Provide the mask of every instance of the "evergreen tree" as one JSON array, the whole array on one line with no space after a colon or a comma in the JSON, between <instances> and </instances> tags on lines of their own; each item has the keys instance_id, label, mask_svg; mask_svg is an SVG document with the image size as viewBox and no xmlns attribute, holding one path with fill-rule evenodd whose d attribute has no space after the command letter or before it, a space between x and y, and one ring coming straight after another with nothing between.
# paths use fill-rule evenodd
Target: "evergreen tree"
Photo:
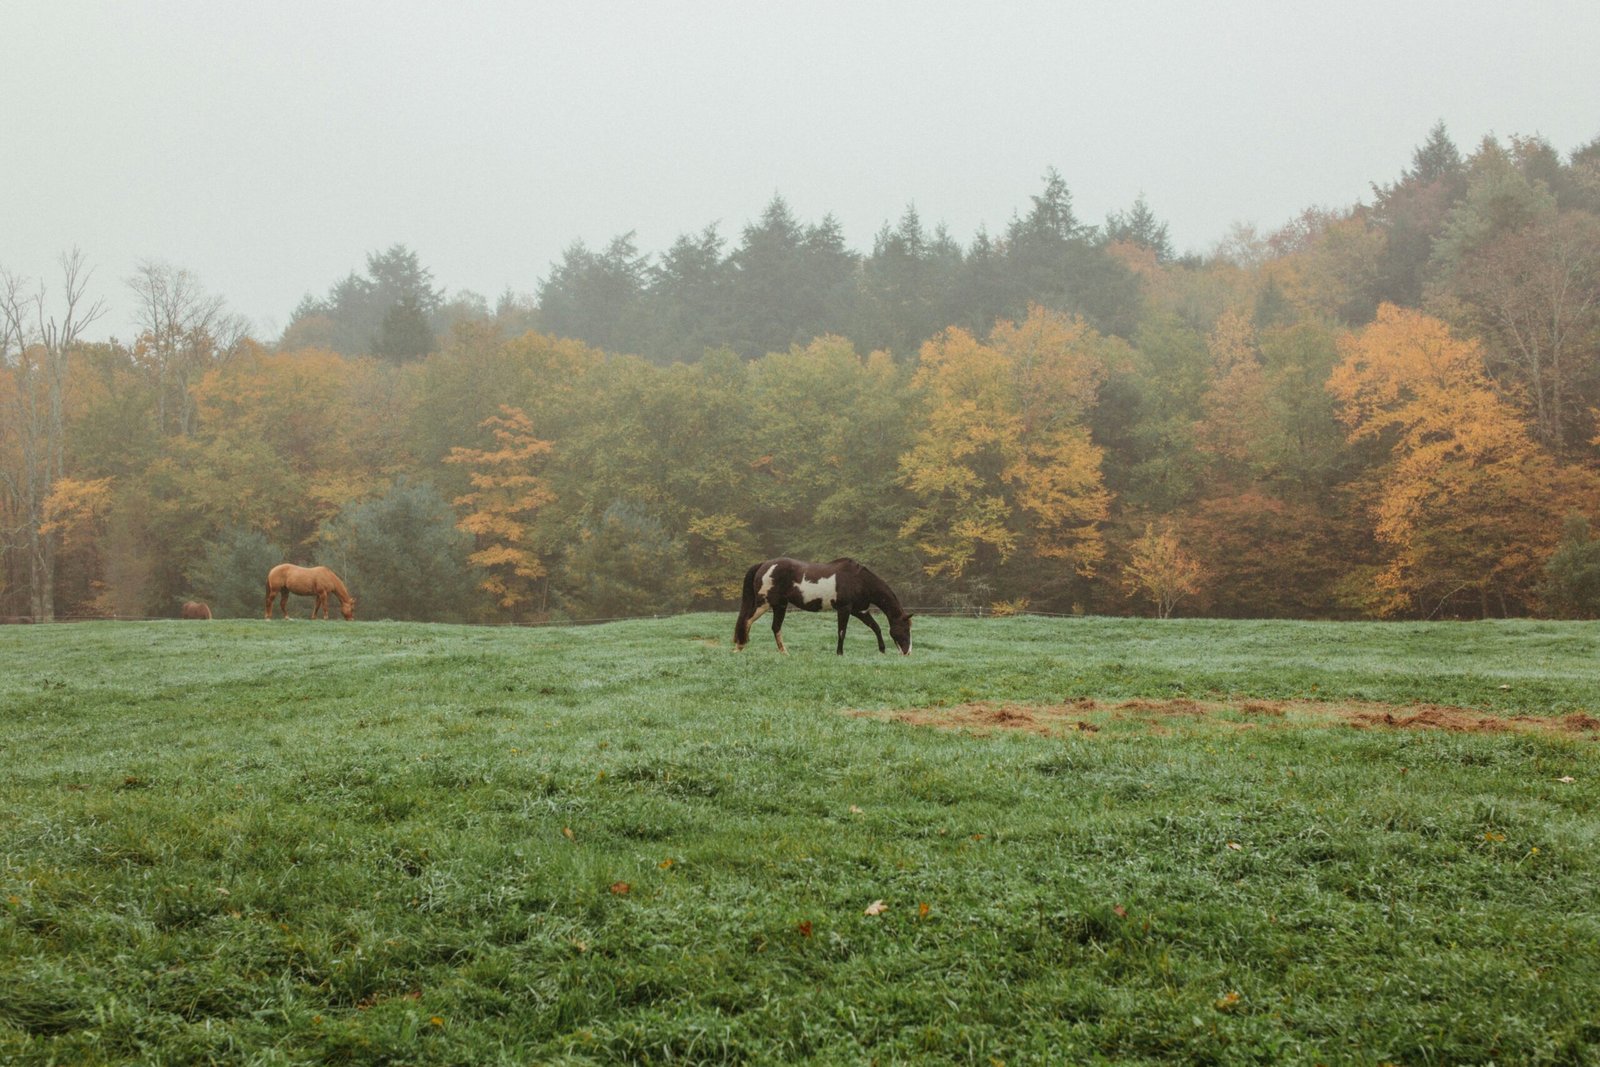
<instances>
[{"instance_id":1,"label":"evergreen tree","mask_svg":"<svg viewBox=\"0 0 1600 1067\"><path fill-rule=\"evenodd\" d=\"M412 312L403 312L395 327L400 332L391 338L385 334L386 320L393 309L407 304L422 316L424 326L443 304L442 292L433 286L431 272L422 267L416 253L397 243L385 251L368 254L366 277L352 272L331 287L326 298L319 300L306 296L297 307L285 334L285 345L327 347L347 355L379 354L377 348L387 340L398 343L404 334L405 356L390 358L409 358L423 335L405 322ZM424 354L432 348L431 329L428 348L414 354Z\"/></svg>"},{"instance_id":2,"label":"evergreen tree","mask_svg":"<svg viewBox=\"0 0 1600 1067\"><path fill-rule=\"evenodd\" d=\"M234 527L206 546L198 562L189 570L187 578L194 595L209 605L215 618L243 618L259 616L263 611L266 575L271 568L286 559L284 549L259 529L251 527Z\"/></svg>"},{"instance_id":3,"label":"evergreen tree","mask_svg":"<svg viewBox=\"0 0 1600 1067\"><path fill-rule=\"evenodd\" d=\"M688 565L683 543L672 537L664 525L642 508L627 501L613 501L597 519L583 523L576 541L565 552L560 599L563 607L577 619L605 619L680 612L690 607L680 577Z\"/></svg>"},{"instance_id":4,"label":"evergreen tree","mask_svg":"<svg viewBox=\"0 0 1600 1067\"><path fill-rule=\"evenodd\" d=\"M708 350L734 341L732 305L733 268L723 254L724 240L713 223L695 235L681 235L650 271L648 298L652 328L644 354L657 363L697 360Z\"/></svg>"},{"instance_id":5,"label":"evergreen tree","mask_svg":"<svg viewBox=\"0 0 1600 1067\"><path fill-rule=\"evenodd\" d=\"M1117 212L1108 217L1105 228L1106 240L1128 242L1153 251L1160 263L1170 262L1173 255L1166 224L1158 221L1148 204L1142 192L1128 212Z\"/></svg>"},{"instance_id":6,"label":"evergreen tree","mask_svg":"<svg viewBox=\"0 0 1600 1067\"><path fill-rule=\"evenodd\" d=\"M327 558L337 561L336 568L360 601L362 618L419 621L462 621L471 615L475 597L467 556L473 550L473 537L457 528L455 515L441 494L427 483L414 483L402 478L379 496L344 508L319 534Z\"/></svg>"},{"instance_id":7,"label":"evergreen tree","mask_svg":"<svg viewBox=\"0 0 1600 1067\"><path fill-rule=\"evenodd\" d=\"M544 328L560 336L576 338L613 352L635 351L640 347L638 331L649 258L639 253L632 231L614 238L601 253L592 252L580 240L570 246L539 287L540 316Z\"/></svg>"},{"instance_id":8,"label":"evergreen tree","mask_svg":"<svg viewBox=\"0 0 1600 1067\"><path fill-rule=\"evenodd\" d=\"M1579 513L1566 517L1561 543L1544 566L1544 578L1539 588L1539 595L1547 610L1556 617L1574 619L1593 619L1600 616L1600 541L1592 536L1588 519Z\"/></svg>"},{"instance_id":9,"label":"evergreen tree","mask_svg":"<svg viewBox=\"0 0 1600 1067\"><path fill-rule=\"evenodd\" d=\"M1465 189L1465 174L1459 153L1441 121L1434 126L1425 142L1414 151L1412 163L1397 182L1381 187L1374 185L1373 221L1387 237L1378 272L1377 299L1407 307L1419 306L1428 276L1428 263L1450 208Z\"/></svg>"},{"instance_id":10,"label":"evergreen tree","mask_svg":"<svg viewBox=\"0 0 1600 1067\"><path fill-rule=\"evenodd\" d=\"M372 349L374 355L396 362L405 362L420 358L434 349L435 339L426 314L413 296L407 296L386 311Z\"/></svg>"}]
</instances>

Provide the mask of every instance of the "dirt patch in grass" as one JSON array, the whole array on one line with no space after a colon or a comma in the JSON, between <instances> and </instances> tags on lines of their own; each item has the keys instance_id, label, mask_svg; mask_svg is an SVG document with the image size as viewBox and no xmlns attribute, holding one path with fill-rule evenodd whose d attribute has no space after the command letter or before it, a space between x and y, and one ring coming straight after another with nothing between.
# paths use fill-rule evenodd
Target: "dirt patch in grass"
<instances>
[{"instance_id":1,"label":"dirt patch in grass","mask_svg":"<svg viewBox=\"0 0 1600 1067\"><path fill-rule=\"evenodd\" d=\"M950 706L878 711L851 710L847 714L920 726L985 734L1002 729L1049 735L1073 732L1095 732L1121 724L1141 726L1152 733L1166 733L1190 723L1236 730L1299 727L1345 727L1359 729L1428 729L1469 733L1556 733L1600 739L1600 720L1582 711L1561 716L1514 715L1497 717L1478 710L1438 704L1392 705L1379 703L1285 700L1198 701L1190 698L1150 699L1104 702L1082 696L1057 704L976 702Z\"/></svg>"}]
</instances>

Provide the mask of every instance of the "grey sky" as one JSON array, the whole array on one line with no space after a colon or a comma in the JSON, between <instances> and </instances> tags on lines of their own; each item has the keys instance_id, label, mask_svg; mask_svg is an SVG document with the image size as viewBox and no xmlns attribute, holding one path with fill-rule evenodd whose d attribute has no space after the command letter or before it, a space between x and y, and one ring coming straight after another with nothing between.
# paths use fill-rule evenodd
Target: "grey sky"
<instances>
[{"instance_id":1,"label":"grey sky","mask_svg":"<svg viewBox=\"0 0 1600 1067\"><path fill-rule=\"evenodd\" d=\"M122 282L145 257L188 268L272 338L307 291L320 296L371 251L404 242L449 290L530 292L571 240L599 245L632 228L647 252L716 220L731 241L778 191L806 222L833 211L856 249L913 201L928 226L943 222L964 245L982 225L995 232L1040 189L1047 166L1062 172L1082 218L1096 223L1143 192L1181 250L1207 250L1237 221L1272 229L1308 205L1348 206L1397 174L1439 118L1465 152L1484 134L1541 133L1564 153L1600 134L1600 17L1592 2L1326 2L734 3L112 2L0 0L0 95L5 164L0 167L0 267L49 277L59 251L76 244L96 267L95 290L112 304L103 329L128 338L130 301Z\"/></svg>"}]
</instances>

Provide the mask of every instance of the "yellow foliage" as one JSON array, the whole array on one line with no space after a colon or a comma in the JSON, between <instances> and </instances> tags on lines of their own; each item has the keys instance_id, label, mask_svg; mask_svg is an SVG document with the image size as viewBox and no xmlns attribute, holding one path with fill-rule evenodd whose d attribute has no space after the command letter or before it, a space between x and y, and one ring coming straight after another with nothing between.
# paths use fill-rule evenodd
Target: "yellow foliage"
<instances>
[{"instance_id":1,"label":"yellow foliage","mask_svg":"<svg viewBox=\"0 0 1600 1067\"><path fill-rule=\"evenodd\" d=\"M986 551L1004 562L1022 545L1041 557L1063 560L1087 574L1104 554L1098 525L1108 513L1110 498L1100 475L1101 454L1081 422L1106 374L1105 341L1079 319L1034 307L1022 323L999 323L985 344L962 329L952 328L925 343L913 385L922 393L926 407L922 432L900 462L901 481L920 504L900 530L919 547L927 574L957 578Z\"/></svg>"},{"instance_id":2,"label":"yellow foliage","mask_svg":"<svg viewBox=\"0 0 1600 1067\"><path fill-rule=\"evenodd\" d=\"M64 543L69 545L90 534L103 520L111 501L112 477L88 480L64 477L56 481L43 506L43 521L40 526L40 534L61 533Z\"/></svg>"}]
</instances>

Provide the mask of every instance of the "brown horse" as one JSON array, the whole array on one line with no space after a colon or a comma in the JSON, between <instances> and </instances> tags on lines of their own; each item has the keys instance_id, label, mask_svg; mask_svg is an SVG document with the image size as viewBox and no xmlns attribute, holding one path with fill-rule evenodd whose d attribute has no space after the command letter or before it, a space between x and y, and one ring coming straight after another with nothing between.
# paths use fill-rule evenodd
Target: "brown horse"
<instances>
[{"instance_id":1,"label":"brown horse","mask_svg":"<svg viewBox=\"0 0 1600 1067\"><path fill-rule=\"evenodd\" d=\"M328 618L328 598L330 593L339 598L343 619L354 620L356 602L337 575L325 566L306 568L284 562L272 568L267 576L266 619L272 619L274 597L279 597L279 606L283 616L287 618L287 598L290 593L315 597L316 601L311 618Z\"/></svg>"},{"instance_id":2,"label":"brown horse","mask_svg":"<svg viewBox=\"0 0 1600 1067\"><path fill-rule=\"evenodd\" d=\"M183 620L209 620L213 617L208 605L202 602L190 601L184 603L180 613Z\"/></svg>"}]
</instances>

